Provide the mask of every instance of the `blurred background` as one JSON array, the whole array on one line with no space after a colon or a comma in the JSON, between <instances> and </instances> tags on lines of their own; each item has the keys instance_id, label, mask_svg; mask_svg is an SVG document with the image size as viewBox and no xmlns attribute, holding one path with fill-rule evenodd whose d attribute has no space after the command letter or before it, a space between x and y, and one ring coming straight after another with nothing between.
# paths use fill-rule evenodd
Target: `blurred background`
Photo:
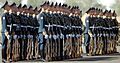
<instances>
[{"instance_id":1,"label":"blurred background","mask_svg":"<svg viewBox=\"0 0 120 63\"><path fill-rule=\"evenodd\" d=\"M95 7L100 8L105 10L105 9L109 10L113 10L111 11L115 10L117 14L117 19L120 24L120 0L7 0L9 3L10 4L12 4L14 1L18 6L21 2L23 6L25 4L28 6L32 5L34 7L38 6L36 7L38 7L43 3L46 1L55 2L61 3L65 3L72 6L79 6L80 8L83 12L84 15L85 11L86 11L91 7ZM1 9L1 8L4 4L6 1L6 0L0 0L0 16L2 15L3 9Z\"/></svg>"}]
</instances>

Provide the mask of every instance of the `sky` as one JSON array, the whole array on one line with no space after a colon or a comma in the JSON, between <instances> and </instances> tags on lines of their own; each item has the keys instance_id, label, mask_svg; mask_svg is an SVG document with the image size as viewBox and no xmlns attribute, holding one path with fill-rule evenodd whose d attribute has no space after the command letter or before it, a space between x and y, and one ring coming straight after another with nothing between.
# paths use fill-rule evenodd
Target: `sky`
<instances>
[{"instance_id":1,"label":"sky","mask_svg":"<svg viewBox=\"0 0 120 63\"><path fill-rule=\"evenodd\" d=\"M111 6L116 3L116 0L97 0L98 3L101 4L107 8L105 9L109 9L107 10L111 9Z\"/></svg>"},{"instance_id":2,"label":"sky","mask_svg":"<svg viewBox=\"0 0 120 63\"><path fill-rule=\"evenodd\" d=\"M108 9L112 9L110 7L117 2L115 1L117 0L97 0L98 3L103 5L107 8L106 9L110 10ZM52 2L64 3L66 1L64 0L48 0ZM21 0L22 5L27 4L27 1L29 0ZM1 7L1 2L0 5Z\"/></svg>"},{"instance_id":3,"label":"sky","mask_svg":"<svg viewBox=\"0 0 120 63\"><path fill-rule=\"evenodd\" d=\"M48 1L55 2L62 3L62 4L66 1L64 0L50 0Z\"/></svg>"},{"instance_id":4,"label":"sky","mask_svg":"<svg viewBox=\"0 0 120 63\"><path fill-rule=\"evenodd\" d=\"M29 0L23 0L21 1L22 5L27 4L27 1Z\"/></svg>"}]
</instances>

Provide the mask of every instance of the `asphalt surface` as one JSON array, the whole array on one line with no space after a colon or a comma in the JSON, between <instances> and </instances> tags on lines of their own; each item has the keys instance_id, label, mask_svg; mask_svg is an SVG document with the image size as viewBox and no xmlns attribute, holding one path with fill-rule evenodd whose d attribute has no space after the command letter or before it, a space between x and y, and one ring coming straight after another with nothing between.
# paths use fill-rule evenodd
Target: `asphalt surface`
<instances>
[{"instance_id":1,"label":"asphalt surface","mask_svg":"<svg viewBox=\"0 0 120 63\"><path fill-rule=\"evenodd\" d=\"M116 53L114 54L107 55L95 56L83 56L83 58L79 58L66 60L60 61L52 61L48 63L120 63L120 53ZM23 61L13 62L14 63L47 63L49 62L44 62L40 60L31 60L27 61ZM116 47L118 48L118 52L120 52L120 46Z\"/></svg>"}]
</instances>

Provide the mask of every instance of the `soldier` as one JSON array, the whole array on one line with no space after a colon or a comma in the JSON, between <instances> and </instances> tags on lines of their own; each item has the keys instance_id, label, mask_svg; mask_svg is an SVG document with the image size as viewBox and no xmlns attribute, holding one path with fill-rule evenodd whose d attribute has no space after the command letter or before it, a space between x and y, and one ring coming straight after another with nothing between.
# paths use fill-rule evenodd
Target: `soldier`
<instances>
[{"instance_id":1,"label":"soldier","mask_svg":"<svg viewBox=\"0 0 120 63\"><path fill-rule=\"evenodd\" d=\"M28 9L27 16L28 20L27 18L27 30L28 28L27 32L28 30L27 37L28 40L27 45L28 45L27 50L27 54L28 52L26 59L28 60L33 58L33 46L34 48L33 43L33 33L32 33L34 29L33 28L33 17L32 16L34 12L33 11L33 7L31 5Z\"/></svg>"},{"instance_id":2,"label":"soldier","mask_svg":"<svg viewBox=\"0 0 120 63\"><path fill-rule=\"evenodd\" d=\"M118 39L118 29L119 31L118 26L118 22L116 18L117 15L115 11L113 11L112 15L112 19L113 23L114 23L112 28L113 30L113 38L114 42L113 47L113 52L116 53L117 53L116 43Z\"/></svg>"},{"instance_id":3,"label":"soldier","mask_svg":"<svg viewBox=\"0 0 120 63\"><path fill-rule=\"evenodd\" d=\"M100 30L99 35L100 38L99 39L98 49L96 50L96 54L98 54L102 55L103 51L102 52L103 46L103 36L102 32L103 34L103 29L102 29L104 24L102 16L103 16L103 13L101 9L98 11L100 11L98 17L99 22L97 23L101 23L99 25L99 32Z\"/></svg>"},{"instance_id":4,"label":"soldier","mask_svg":"<svg viewBox=\"0 0 120 63\"><path fill-rule=\"evenodd\" d=\"M89 26L89 19L91 11L91 7L86 13L87 13L87 16L85 20L86 28L84 33L85 37L84 41L85 40L86 49L86 53L89 53L89 47L90 35L88 34Z\"/></svg>"},{"instance_id":5,"label":"soldier","mask_svg":"<svg viewBox=\"0 0 120 63\"><path fill-rule=\"evenodd\" d=\"M77 28L76 32L77 30L77 36L76 34L77 39L77 43L78 42L76 46L77 46L77 54L76 52L78 58L79 57L80 57L82 53L80 52L82 52L81 48L82 38L81 33L82 35L82 31L81 27L82 29L82 24L80 15L81 13L79 7L77 5L76 13L77 25L76 29Z\"/></svg>"},{"instance_id":6,"label":"soldier","mask_svg":"<svg viewBox=\"0 0 120 63\"><path fill-rule=\"evenodd\" d=\"M19 4L18 8L17 6L18 9L17 14L19 22L20 20L18 27L19 25L18 30L19 33L18 34L18 39L20 46L19 56L21 57L19 57L21 61L22 59L22 36L21 38L22 33L20 32L22 32L21 25L21 15L22 17L21 12L22 14L23 10L21 6L23 5Z\"/></svg>"},{"instance_id":7,"label":"soldier","mask_svg":"<svg viewBox=\"0 0 120 63\"><path fill-rule=\"evenodd\" d=\"M45 11L47 9L46 5L46 1L42 6L41 4L41 11L38 17L38 21L39 25L42 25L40 26L39 27L39 31L38 29L39 37L40 49L41 55L40 53L41 56L41 60L42 58L44 62L45 60L45 40L44 42L45 38L45 34L47 39L46 30L45 32L45 28L46 20L45 22L46 18Z\"/></svg>"},{"instance_id":8,"label":"soldier","mask_svg":"<svg viewBox=\"0 0 120 63\"><path fill-rule=\"evenodd\" d=\"M104 20L106 24L105 23L104 30L104 39L105 37L104 42L104 54L107 54L107 47L108 41L107 40L108 38L107 33L107 29L108 25L107 22L108 14L107 16L108 11L107 9L104 13Z\"/></svg>"},{"instance_id":9,"label":"soldier","mask_svg":"<svg viewBox=\"0 0 120 63\"><path fill-rule=\"evenodd\" d=\"M19 45L18 38L19 40L18 35L18 31L21 31L17 29L19 29L20 20L19 22L17 14L18 9L19 8L17 8L15 3L14 2L11 6L12 14L12 18L14 19L12 23L13 23L12 36L13 34L12 38L13 36L13 40L11 41L13 41L12 46L12 55L11 53L12 59L13 61L17 61L19 57L19 52L18 54L19 50Z\"/></svg>"},{"instance_id":10,"label":"soldier","mask_svg":"<svg viewBox=\"0 0 120 63\"><path fill-rule=\"evenodd\" d=\"M2 56L4 60L7 59L8 62L10 58L10 43L11 41L10 40L8 41L8 39L11 39L9 38L11 36L7 34L11 31L11 27L8 27L9 24L11 24L11 19L9 15L10 6L8 4L7 0L6 3L3 6L2 8L4 9L4 13L2 17L2 43L4 44L2 46L3 46L2 53L3 56ZM9 18L8 17L9 17ZM9 36L9 37L8 37Z\"/></svg>"},{"instance_id":11,"label":"soldier","mask_svg":"<svg viewBox=\"0 0 120 63\"><path fill-rule=\"evenodd\" d=\"M35 44L34 49L35 47L34 54L35 58L37 59L39 56L39 49L38 45L39 47L38 38L38 30L39 24L38 23L37 16L39 12L38 13L38 8L37 7L33 10L34 12L33 17L34 25L33 23L34 27L34 32L35 30L34 36L34 40Z\"/></svg>"},{"instance_id":12,"label":"soldier","mask_svg":"<svg viewBox=\"0 0 120 63\"><path fill-rule=\"evenodd\" d=\"M64 37L63 32L64 34L63 27L64 26L62 20L63 22L63 18L62 14L63 12L62 11L62 7L60 2L58 6L58 11L60 22L60 31L59 29L60 33L59 31L60 39L60 57L62 61L64 55L63 54L63 47Z\"/></svg>"},{"instance_id":13,"label":"soldier","mask_svg":"<svg viewBox=\"0 0 120 63\"><path fill-rule=\"evenodd\" d=\"M27 37L26 39L27 35L26 37L27 33L27 13L26 15L27 10L27 6L25 4L22 8L23 12L22 10L21 17L21 32L22 30L21 35L21 37L22 41L21 39L22 43L22 59L25 59L26 57L26 52L27 46L24 45L27 44Z\"/></svg>"},{"instance_id":14,"label":"soldier","mask_svg":"<svg viewBox=\"0 0 120 63\"><path fill-rule=\"evenodd\" d=\"M111 52L111 43L112 45L111 36L111 30L112 26L111 19L111 9L108 13L108 42L109 40L108 44L108 48L107 46L108 50L108 54L112 53Z\"/></svg>"}]
</instances>

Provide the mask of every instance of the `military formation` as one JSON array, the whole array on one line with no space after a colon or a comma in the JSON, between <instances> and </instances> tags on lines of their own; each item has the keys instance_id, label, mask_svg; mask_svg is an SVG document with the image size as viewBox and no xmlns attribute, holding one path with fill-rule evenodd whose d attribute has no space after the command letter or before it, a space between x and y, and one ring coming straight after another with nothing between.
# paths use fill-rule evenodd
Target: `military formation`
<instances>
[{"instance_id":1,"label":"military formation","mask_svg":"<svg viewBox=\"0 0 120 63\"><path fill-rule=\"evenodd\" d=\"M51 60L60 60L64 59L81 57L82 49L81 50L82 35L81 37L82 32L82 22L80 18L81 18L81 12L78 6L73 6L73 7L66 5L68 4L55 3L55 6L53 2L50 5L49 1L47 2L46 2L42 5L40 5L40 8L37 8L37 6L34 10L32 6L28 6L30 7L28 9L26 5L22 6L21 4L17 6L16 5L15 3L9 5L7 1L3 7L4 9L4 13L2 17L2 31L3 49L3 58L7 60L8 61L28 60L32 59L36 59L40 58L40 59L48 61ZM80 30L81 32L79 32Z\"/></svg>"},{"instance_id":2,"label":"military formation","mask_svg":"<svg viewBox=\"0 0 120 63\"><path fill-rule=\"evenodd\" d=\"M4 6L1 8L4 8L4 12L2 18L2 38L3 46L2 55L3 59L6 59L8 61L15 61L22 60L27 59L25 60L33 59L33 57L37 59L38 57L38 46L35 44L38 44L38 31L39 25L37 19L37 14L39 13L37 8L37 6L34 10L32 6L31 5L28 9L26 5L23 6L23 8L21 4L17 7L15 3L14 3L10 5L9 5L7 1Z\"/></svg>"},{"instance_id":3,"label":"military formation","mask_svg":"<svg viewBox=\"0 0 120 63\"><path fill-rule=\"evenodd\" d=\"M113 12L107 10L106 9L104 13L102 9L95 8L93 7L91 8L86 12L87 16L85 20L85 25L86 23L85 30L86 31L83 31L83 23L81 19L82 15L82 11L80 10L78 6L70 6L66 4L57 3L47 1L38 7L33 8L31 5L29 7L26 5L19 4L18 6L14 3L10 5L9 5L7 1L6 2L2 8L4 9L4 11L1 20L2 18L2 33L1 31L2 37L2 55L3 61L10 61L29 60L40 59L43 61L50 61L67 59L71 59L78 58L82 57L83 51L82 44L85 44L88 55L100 55L113 53L117 52L116 47L116 42L118 38L118 23L116 19L116 15L115 11ZM85 36L84 42L82 42L82 35L84 33L84 38Z\"/></svg>"},{"instance_id":4,"label":"military formation","mask_svg":"<svg viewBox=\"0 0 120 63\"><path fill-rule=\"evenodd\" d=\"M57 60L73 58L81 57L81 50L82 52L81 47L82 40L81 37L82 39L81 33L82 35L82 26L81 15L80 17L81 13L81 12L78 6L72 6L74 7L69 6L66 4L61 5L61 3L55 3L55 6L53 2L51 4L48 2L50 1L46 2L42 5L41 6L41 13L39 14L38 21L41 26L38 28L40 28L38 32L39 33L39 37L42 37L40 43L43 43L40 45L41 54L42 52L43 58L45 58L47 60ZM43 47L42 49L41 47L42 45Z\"/></svg>"},{"instance_id":5,"label":"military formation","mask_svg":"<svg viewBox=\"0 0 120 63\"><path fill-rule=\"evenodd\" d=\"M115 11L112 12L111 10L107 10L103 11L102 9L91 7L93 8L91 8L85 13L87 13L86 22L85 20L86 27L84 35L85 33L86 52L89 54L87 55L99 55L108 54L117 53L116 44L118 43L116 43L118 39L118 33L119 29L118 26L118 22L116 18L117 15L116 15Z\"/></svg>"}]
</instances>

